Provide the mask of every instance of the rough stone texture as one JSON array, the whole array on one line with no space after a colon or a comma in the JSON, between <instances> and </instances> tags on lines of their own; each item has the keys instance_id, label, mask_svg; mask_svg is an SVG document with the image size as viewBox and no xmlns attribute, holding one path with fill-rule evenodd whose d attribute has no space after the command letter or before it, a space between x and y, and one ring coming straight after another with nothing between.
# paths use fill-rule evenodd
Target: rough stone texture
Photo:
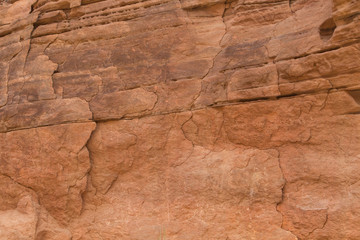
<instances>
[{"instance_id":1,"label":"rough stone texture","mask_svg":"<svg viewBox=\"0 0 360 240\"><path fill-rule=\"evenodd\" d=\"M140 1L88 0L0 0L0 239L73 240L99 239L150 240L168 239L179 240L195 239L218 240L267 239L271 240L338 239L360 240L360 53L360 0L151 0Z\"/></svg>"}]
</instances>

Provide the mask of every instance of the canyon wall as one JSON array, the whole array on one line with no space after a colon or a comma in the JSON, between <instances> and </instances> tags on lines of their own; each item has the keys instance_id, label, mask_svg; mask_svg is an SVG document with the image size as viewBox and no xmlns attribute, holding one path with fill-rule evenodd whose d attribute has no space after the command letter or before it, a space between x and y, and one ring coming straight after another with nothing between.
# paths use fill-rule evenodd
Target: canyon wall
<instances>
[{"instance_id":1,"label":"canyon wall","mask_svg":"<svg viewBox=\"0 0 360 240\"><path fill-rule=\"evenodd\" d=\"M0 239L72 240L103 239L146 240L244 240L360 239L360 1L355 0L58 0L0 0Z\"/></svg>"}]
</instances>

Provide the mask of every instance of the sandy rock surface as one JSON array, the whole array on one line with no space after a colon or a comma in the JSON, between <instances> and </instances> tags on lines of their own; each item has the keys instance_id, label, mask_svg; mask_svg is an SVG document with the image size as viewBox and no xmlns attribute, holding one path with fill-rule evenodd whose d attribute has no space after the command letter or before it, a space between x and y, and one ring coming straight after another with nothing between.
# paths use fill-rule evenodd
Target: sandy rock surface
<instances>
[{"instance_id":1,"label":"sandy rock surface","mask_svg":"<svg viewBox=\"0 0 360 240\"><path fill-rule=\"evenodd\" d=\"M360 1L353 0L125 0L0 0L0 240L67 240L108 239L141 240L252 240L360 239Z\"/></svg>"}]
</instances>

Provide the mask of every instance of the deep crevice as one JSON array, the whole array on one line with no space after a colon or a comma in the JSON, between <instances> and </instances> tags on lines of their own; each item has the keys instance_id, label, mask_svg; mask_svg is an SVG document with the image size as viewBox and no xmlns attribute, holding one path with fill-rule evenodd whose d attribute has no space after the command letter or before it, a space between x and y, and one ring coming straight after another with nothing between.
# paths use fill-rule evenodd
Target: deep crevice
<instances>
[{"instance_id":1,"label":"deep crevice","mask_svg":"<svg viewBox=\"0 0 360 240\"><path fill-rule=\"evenodd\" d=\"M85 175L87 179L86 180L86 186L84 191L80 194L82 202L82 208L80 212L80 216L82 214L84 210L85 196L85 195L88 191L89 186L91 179L90 173L91 173L93 166L93 161L92 154L89 147L89 144L95 133L98 127L98 125L95 121L95 127L90 134L90 135L83 148L86 148L88 152L89 158L89 164L90 166L86 174Z\"/></svg>"}]
</instances>

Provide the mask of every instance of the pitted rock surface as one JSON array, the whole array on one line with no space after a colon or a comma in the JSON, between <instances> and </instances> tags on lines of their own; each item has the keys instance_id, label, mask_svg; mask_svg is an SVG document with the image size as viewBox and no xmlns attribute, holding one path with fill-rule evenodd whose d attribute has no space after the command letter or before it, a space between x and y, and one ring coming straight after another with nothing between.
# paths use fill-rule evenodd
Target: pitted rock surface
<instances>
[{"instance_id":1,"label":"pitted rock surface","mask_svg":"<svg viewBox=\"0 0 360 240\"><path fill-rule=\"evenodd\" d=\"M15 0L0 1L0 239L17 240L61 240L112 239L137 240L289 240L360 239L360 1L329 0Z\"/></svg>"}]
</instances>

